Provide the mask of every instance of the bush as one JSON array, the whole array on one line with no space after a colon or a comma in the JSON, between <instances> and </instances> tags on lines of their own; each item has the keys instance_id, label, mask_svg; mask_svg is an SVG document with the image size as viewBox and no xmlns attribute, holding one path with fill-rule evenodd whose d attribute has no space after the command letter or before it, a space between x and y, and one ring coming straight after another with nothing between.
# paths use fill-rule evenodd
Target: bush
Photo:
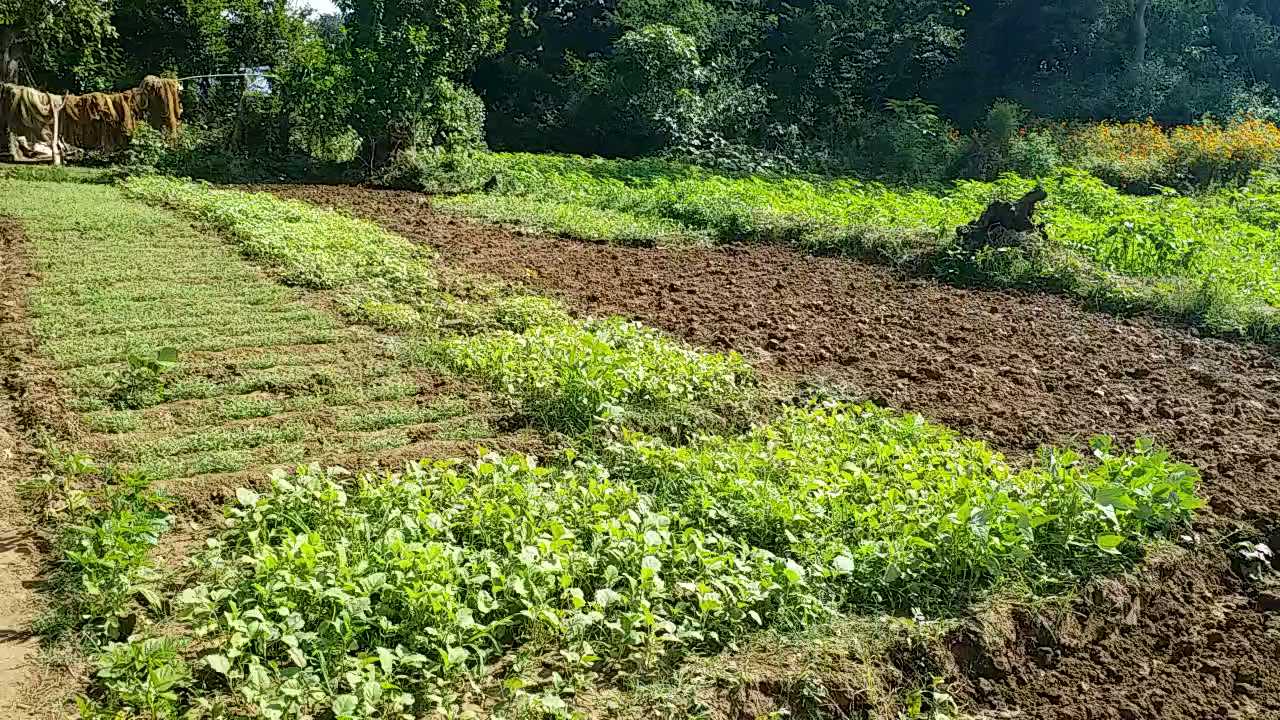
<instances>
[{"instance_id":1,"label":"bush","mask_svg":"<svg viewBox=\"0 0 1280 720\"><path fill-rule=\"evenodd\" d=\"M376 175L376 182L390 188L418 190L435 194L452 194L478 191L493 177L492 170L485 153L464 150L452 152L440 147L428 147L420 149L406 149L397 154L388 166Z\"/></svg>"},{"instance_id":2,"label":"bush","mask_svg":"<svg viewBox=\"0 0 1280 720\"><path fill-rule=\"evenodd\" d=\"M1194 125L1178 126L1167 131L1150 120L1140 123L1098 123L1080 127L1070 134L1068 142L1073 151L1072 159L1076 166L1122 188L1147 187L1158 184L1174 186L1200 187L1216 183L1243 182L1254 172L1280 159L1280 127L1258 118L1244 118L1225 125L1207 121Z\"/></svg>"},{"instance_id":3,"label":"bush","mask_svg":"<svg viewBox=\"0 0 1280 720\"><path fill-rule=\"evenodd\" d=\"M959 135L938 113L936 107L917 99L905 101L890 100L886 103L886 113L867 118L858 124L857 131L862 138L861 161L854 161L869 171L886 179L908 183L924 183L939 182L951 176L964 149Z\"/></svg>"},{"instance_id":4,"label":"bush","mask_svg":"<svg viewBox=\"0 0 1280 720\"><path fill-rule=\"evenodd\" d=\"M431 82L431 87L425 102L426 111L411 120L411 135L410 148L415 150L440 149L447 151L460 151L480 149L485 146L484 135L485 110L483 102L469 87L459 86L444 78L438 77Z\"/></svg>"},{"instance_id":5,"label":"bush","mask_svg":"<svg viewBox=\"0 0 1280 720\"><path fill-rule=\"evenodd\" d=\"M1042 130L1032 130L1012 138L1009 144L1006 164L1008 170L1027 177L1037 178L1049 176L1063 163L1056 140L1050 132Z\"/></svg>"},{"instance_id":6,"label":"bush","mask_svg":"<svg viewBox=\"0 0 1280 720\"><path fill-rule=\"evenodd\" d=\"M1001 149L1008 148L1021 129L1028 116L1028 111L1016 102L1008 101L997 101L989 109L984 123L984 127L987 143L992 146Z\"/></svg>"},{"instance_id":7,"label":"bush","mask_svg":"<svg viewBox=\"0 0 1280 720\"><path fill-rule=\"evenodd\" d=\"M1119 187L1167 182L1173 177L1176 152L1166 133L1153 120L1142 122L1116 123L1104 122L1082 126L1070 135L1068 144L1073 150L1072 160L1077 167Z\"/></svg>"},{"instance_id":8,"label":"bush","mask_svg":"<svg viewBox=\"0 0 1280 720\"><path fill-rule=\"evenodd\" d=\"M1109 439L1095 438L1091 462L1071 452L1054 452L1018 471L983 444L961 439L915 415L901 415L873 407L832 404L807 408L785 407L779 418L741 438L705 437L681 448L636 438L616 447L621 477L699 522L752 545L798 560L816 578L826 578L843 606L930 607L964 601L968 593L1010 579L1050 582L1111 566L1121 553L1134 553L1143 537L1185 522L1201 503L1194 495L1197 472L1140 441L1132 455L1115 454Z\"/></svg>"},{"instance_id":9,"label":"bush","mask_svg":"<svg viewBox=\"0 0 1280 720\"><path fill-rule=\"evenodd\" d=\"M1246 118L1223 127L1210 122L1173 128L1170 140L1176 156L1175 163L1179 175L1198 185L1226 182L1241 182L1280 157L1280 128L1269 122L1253 118Z\"/></svg>"},{"instance_id":10,"label":"bush","mask_svg":"<svg viewBox=\"0 0 1280 720\"><path fill-rule=\"evenodd\" d=\"M306 153L310 158L323 162L340 164L353 162L359 155L363 140L355 130L349 126L339 131L328 131L322 134L307 128L294 128L291 132L290 145Z\"/></svg>"},{"instance_id":11,"label":"bush","mask_svg":"<svg viewBox=\"0 0 1280 720\"><path fill-rule=\"evenodd\" d=\"M628 155L643 154L660 150L703 131L702 94L704 77L696 42L677 28L667 25L651 25L625 33L614 45L614 55L607 60L581 63L575 75L582 88L582 96L574 109L576 123L594 129L602 151Z\"/></svg>"}]
</instances>

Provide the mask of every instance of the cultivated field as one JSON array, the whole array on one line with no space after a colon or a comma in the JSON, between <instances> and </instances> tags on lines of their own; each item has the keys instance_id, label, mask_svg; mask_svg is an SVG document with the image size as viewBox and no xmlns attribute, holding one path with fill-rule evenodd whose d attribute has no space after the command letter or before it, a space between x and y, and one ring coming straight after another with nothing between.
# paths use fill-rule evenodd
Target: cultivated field
<instances>
[{"instance_id":1,"label":"cultivated field","mask_svg":"<svg viewBox=\"0 0 1280 720\"><path fill-rule=\"evenodd\" d=\"M6 402L0 409L5 514L19 529L2 563L13 583L0 617L40 633L44 648L5 639L8 716L353 718L490 717L1254 718L1280 714L1280 603L1266 546L1280 525L1280 362L1274 346L1276 230L1268 185L1194 198L1121 196L1081 174L1055 178L1044 220L1059 246L1017 258L946 258L951 235L995 194L1027 188L1025 181L907 194L871 186L693 176L640 179L634 167L508 157L496 192L447 198L351 188L291 187L260 195L147 176L112 185L0 179ZM459 219L457 211L574 235L579 241ZM1188 241L1173 257L1157 232ZM806 254L836 250L879 262Z\"/></svg>"},{"instance_id":2,"label":"cultivated field","mask_svg":"<svg viewBox=\"0 0 1280 720\"><path fill-rule=\"evenodd\" d=\"M1250 184L1186 196L1170 190L1149 196L1127 195L1082 171L1065 169L1035 181L1008 174L997 182L961 181L945 187L907 190L861 181L727 175L661 160L621 161L545 155L496 153L458 159L422 182L450 190L477 190L487 177L497 180L492 192L471 192L439 201L439 207L478 217L519 224L569 237L638 245L753 242L785 243L805 251L861 256L966 282L1025 287L1049 287L1109 310L1141 310L1222 331L1275 342L1280 324L1276 309L1280 304L1280 188L1272 175L1258 173ZM1049 194L1038 219L1044 223L1048 241L1042 246L962 258L954 250L955 229L976 218L993 198L1015 199L1038 185Z\"/></svg>"}]
</instances>

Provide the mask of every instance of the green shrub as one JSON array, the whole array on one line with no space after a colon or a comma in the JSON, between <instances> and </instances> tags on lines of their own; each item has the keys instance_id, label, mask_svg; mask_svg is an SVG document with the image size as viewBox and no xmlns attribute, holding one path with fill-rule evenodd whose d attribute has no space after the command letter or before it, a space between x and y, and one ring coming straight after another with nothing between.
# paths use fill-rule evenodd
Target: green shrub
<instances>
[{"instance_id":1,"label":"green shrub","mask_svg":"<svg viewBox=\"0 0 1280 720\"><path fill-rule=\"evenodd\" d=\"M450 152L440 148L427 147L420 149L407 149L397 154L386 168L380 171L377 177L378 184L393 188L419 190L434 194L449 194L479 191L494 175L486 154L463 151Z\"/></svg>"},{"instance_id":2,"label":"green shrub","mask_svg":"<svg viewBox=\"0 0 1280 720\"><path fill-rule=\"evenodd\" d=\"M784 408L779 418L743 437L704 437L683 448L635 437L615 448L619 476L679 509L680 513L747 543L799 560L817 577L825 578L840 603L848 606L887 605L895 607L949 606L973 593L1003 581L1056 581L1113 565L1121 553L1134 553L1142 538L1185 522L1199 503L1194 494L1197 472L1142 442L1132 455L1114 455L1109 440L1095 438L1093 463L1068 452L1052 452L1020 471L981 443L963 440L915 415L902 415L868 406L830 405L810 408Z\"/></svg>"},{"instance_id":3,"label":"green shrub","mask_svg":"<svg viewBox=\"0 0 1280 720\"><path fill-rule=\"evenodd\" d=\"M480 150L485 148L484 135L485 111L483 102L469 87L457 85L442 77L436 77L430 83L431 87L425 103L426 110L413 120L412 135L412 148L419 150L437 148L446 151Z\"/></svg>"},{"instance_id":4,"label":"green shrub","mask_svg":"<svg viewBox=\"0 0 1280 720\"><path fill-rule=\"evenodd\" d=\"M87 629L96 639L124 639L133 623L128 621L136 597L156 598L154 583L159 577L147 554L171 524L167 499L151 490L146 476L108 472L107 483L92 491L72 490L65 496L65 509L60 517L55 552L57 567L54 578L56 605L51 611L72 627Z\"/></svg>"},{"instance_id":5,"label":"green shrub","mask_svg":"<svg viewBox=\"0 0 1280 720\"><path fill-rule=\"evenodd\" d=\"M940 182L953 176L957 162L963 153L964 147L955 131L938 112L937 108L919 99L886 101L885 113L870 117L860 124L859 133L862 138L862 161L858 166L885 179L907 183L921 183Z\"/></svg>"},{"instance_id":6,"label":"green shrub","mask_svg":"<svg viewBox=\"0 0 1280 720\"><path fill-rule=\"evenodd\" d=\"M340 130L333 130L322 133L304 127L294 129L290 139L290 144L306 153L310 157L316 160L329 163L350 163L358 157L364 141L353 128L347 127Z\"/></svg>"},{"instance_id":7,"label":"green shrub","mask_svg":"<svg viewBox=\"0 0 1280 720\"><path fill-rule=\"evenodd\" d=\"M587 672L646 674L686 652L719 648L761 625L792 626L825 614L810 593L803 571L785 560L691 525L610 476L598 465L582 463L561 469L538 468L530 458L493 456L465 468L452 463L416 464L396 476L361 475L351 483L310 468L291 476L277 474L267 495L238 490L239 505L229 510L226 530L195 560L203 581L183 592L178 603L214 651L203 661L260 715L306 718L332 708L338 717L370 718L445 711L461 702L452 684L492 674L494 662L523 647L520 655L543 658L527 670L532 676L548 670L569 678ZM527 695L519 666L504 672L501 695ZM563 685L529 689L556 695Z\"/></svg>"},{"instance_id":8,"label":"green shrub","mask_svg":"<svg viewBox=\"0 0 1280 720\"><path fill-rule=\"evenodd\" d=\"M171 638L147 637L142 639L133 639L126 643L112 643L95 659L96 669L94 684L101 689L102 699L79 698L77 702L82 720L115 720L122 717L146 718L150 720L168 720L179 717L180 692L185 690L192 681L190 668L180 655L181 643Z\"/></svg>"},{"instance_id":9,"label":"green shrub","mask_svg":"<svg viewBox=\"0 0 1280 720\"><path fill-rule=\"evenodd\" d=\"M1051 133L1041 130L1033 130L1014 137L1009 141L1006 169L1026 177L1035 178L1050 176L1064 163L1059 152L1057 142Z\"/></svg>"},{"instance_id":10,"label":"green shrub","mask_svg":"<svg viewBox=\"0 0 1280 720\"><path fill-rule=\"evenodd\" d=\"M586 432L599 424L632 423L647 428L684 430L693 425L699 407L730 407L753 381L749 366L735 354L726 355L704 354L637 323L613 319L588 321L581 326L568 324L532 328L522 333L509 332L447 340L428 348L456 371L482 379L518 401L523 412L547 428L568 433Z\"/></svg>"},{"instance_id":11,"label":"green shrub","mask_svg":"<svg viewBox=\"0 0 1280 720\"><path fill-rule=\"evenodd\" d=\"M127 358L127 367L117 374L107 399L109 404L117 410L129 410L150 407L164 403L166 394L166 376L176 368L179 354L175 348L166 347L158 350L153 354L131 353Z\"/></svg>"}]
</instances>

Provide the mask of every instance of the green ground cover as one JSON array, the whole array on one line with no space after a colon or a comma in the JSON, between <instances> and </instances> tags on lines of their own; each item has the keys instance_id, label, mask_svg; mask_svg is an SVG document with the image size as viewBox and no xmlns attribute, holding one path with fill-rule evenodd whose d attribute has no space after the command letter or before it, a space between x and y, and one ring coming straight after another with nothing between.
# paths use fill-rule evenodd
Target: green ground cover
<instances>
[{"instance_id":1,"label":"green ground cover","mask_svg":"<svg viewBox=\"0 0 1280 720\"><path fill-rule=\"evenodd\" d=\"M42 277L27 304L43 360L57 371L68 392L67 406L79 415L87 436L75 440L75 449L175 486L201 487L205 475L252 472L317 458L337 459L364 454L371 438L391 450L398 444L371 434L393 428L412 429L421 438L452 418L487 416L485 409L459 396L434 391L428 374L409 368L369 330L345 326L301 291L282 286L236 256L221 238L125 197L112 186L1 180L0 213L21 221L29 240L34 268ZM156 353L165 347L176 351L172 362L156 363ZM405 433L401 447L415 442ZM493 434L478 427L481 438Z\"/></svg>"},{"instance_id":2,"label":"green ground cover","mask_svg":"<svg viewBox=\"0 0 1280 720\"><path fill-rule=\"evenodd\" d=\"M624 320L574 320L545 299L497 297L476 282L465 296L424 251L348 217L264 196L211 190L170 180L130 180L127 193L212 224L280 279L325 288L315 295L277 285L218 241L165 212L128 200L112 187L24 184L0 195L0 212L24 221L41 275L30 304L40 349L55 363L100 463L65 448L53 460L68 501L59 505L57 627L80 632L97 670L80 709L89 718L148 717L576 717L602 694L639 692L670 680L683 662L736 648L759 632L804 632L891 610L945 617L1001 588L1057 589L1140 558L1146 543L1185 523L1196 506L1194 471L1145 446L1123 455L1100 441L1089 459L1062 452L1015 467L981 443L963 440L912 415L837 403L779 409L752 429L727 416L761 399L749 367L736 357L708 354ZM469 394L423 393L423 376L449 383L485 383L539 428L564 434L567 449L541 461L519 454L412 463L399 472L323 470L318 464L272 475L270 486L240 487L220 523L180 523L184 509L155 491L154 479L270 465L337 445L346 452L410 439L401 429L482 416ZM352 309L374 298L407 320L393 337L341 323L315 305L333 297L349 319L371 321ZM194 534L192 557L179 570L154 560L178 526ZM950 712L951 705L920 703L921 687L888 689L920 714ZM170 262L154 282L145 274L154 250ZM89 274L94 256L126 278ZM246 346L274 336L306 345ZM334 336L325 342L295 337L321 331ZM44 223L55 206L77 208Z\"/></svg>"},{"instance_id":3,"label":"green ground cover","mask_svg":"<svg viewBox=\"0 0 1280 720\"><path fill-rule=\"evenodd\" d=\"M1047 247L978 257L961 257L954 230L976 218L993 198L1015 199L1036 183L1010 175L998 182L965 181L933 189L903 189L853 180L731 176L660 160L605 160L569 156L495 153L471 156L439 184L476 188L488 177L498 178L496 191L442 198L437 205L462 213L505 222L523 222L537 228L587 240L648 244L658 242L784 242L809 251L855 254L902 265L923 265L945 275L961 274L1003 284L1048 284L1112 307L1152 311L1222 330L1273 340L1280 336L1280 234L1276 233L1280 186L1274 176L1258 174L1249 185L1184 196L1171 191L1147 197L1127 195L1082 172L1065 170L1039 181L1050 194L1040 216L1049 234Z\"/></svg>"}]
</instances>

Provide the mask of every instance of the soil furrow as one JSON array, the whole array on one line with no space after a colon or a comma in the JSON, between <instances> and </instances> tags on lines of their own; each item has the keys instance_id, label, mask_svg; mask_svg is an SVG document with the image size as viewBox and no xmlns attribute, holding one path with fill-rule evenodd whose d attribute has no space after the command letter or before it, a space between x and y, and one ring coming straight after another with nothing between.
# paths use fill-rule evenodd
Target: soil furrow
<instances>
[{"instance_id":1,"label":"soil furrow","mask_svg":"<svg viewBox=\"0 0 1280 720\"><path fill-rule=\"evenodd\" d=\"M31 628L39 607L34 589L40 578L41 566L38 540L28 513L21 507L18 487L33 476L37 462L36 454L26 439L26 425L20 417L27 384L22 376L25 354L30 345L23 320L23 292L29 279L20 229L11 221L0 217L0 341L0 436L0 717L20 719L36 716L30 701L37 676L34 664L39 645Z\"/></svg>"}]
</instances>

